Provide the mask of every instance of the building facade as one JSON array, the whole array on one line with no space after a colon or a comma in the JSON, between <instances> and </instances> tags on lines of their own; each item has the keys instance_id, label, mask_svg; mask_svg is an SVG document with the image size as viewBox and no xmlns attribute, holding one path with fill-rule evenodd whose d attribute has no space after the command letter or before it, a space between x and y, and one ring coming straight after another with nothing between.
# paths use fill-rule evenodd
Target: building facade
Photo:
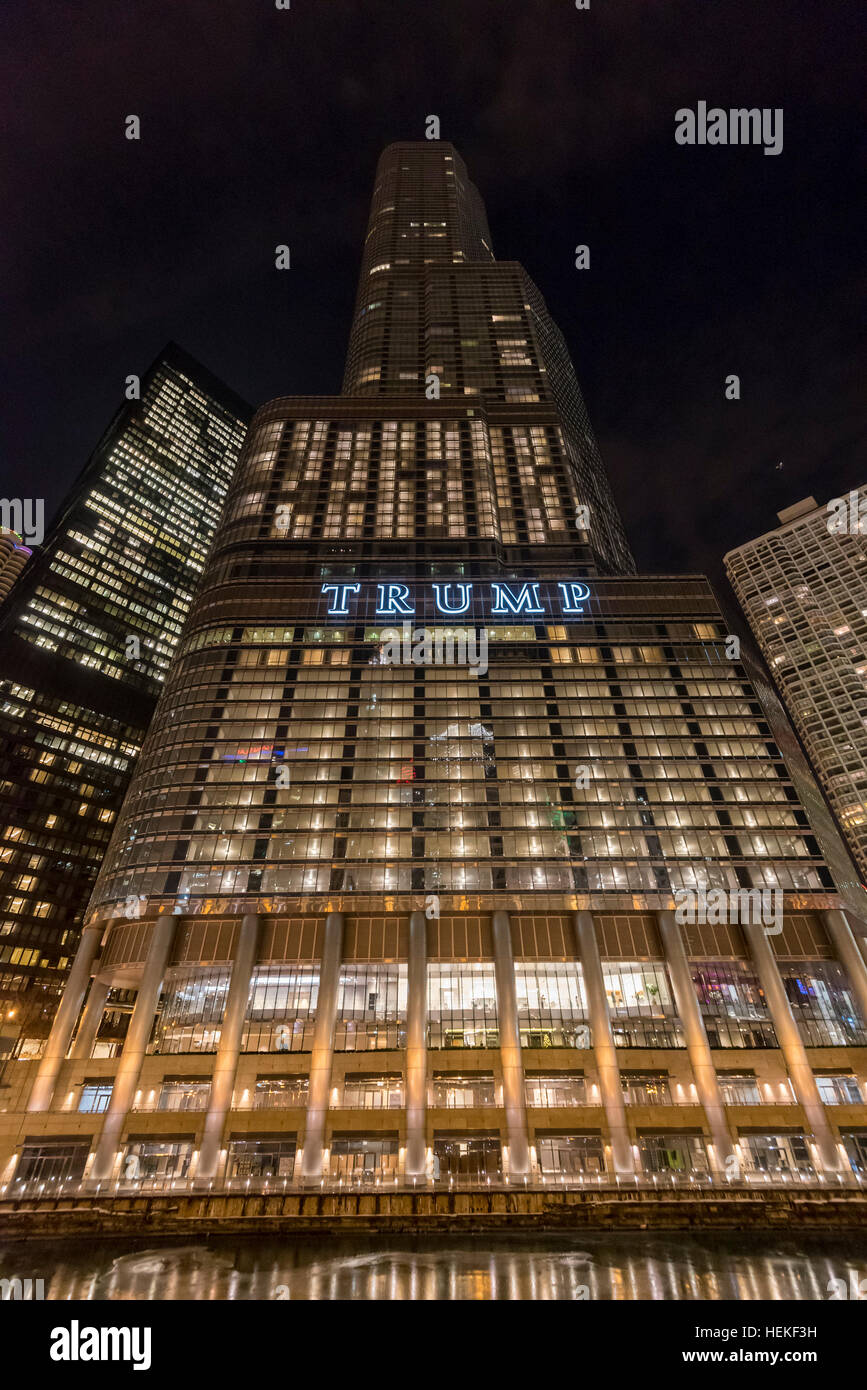
<instances>
[{"instance_id":1,"label":"building facade","mask_svg":"<svg viewBox=\"0 0 867 1390\"><path fill-rule=\"evenodd\" d=\"M213 537L251 410L189 356L170 344L140 381L140 399L129 401L116 415L62 507L48 535L8 593L0 615L0 1006L7 1017L6 1044L29 1051L41 1046L78 943L84 910Z\"/></svg>"},{"instance_id":2,"label":"building facade","mask_svg":"<svg viewBox=\"0 0 867 1390\"><path fill-rule=\"evenodd\" d=\"M861 488L820 507L812 496L778 514L780 527L728 553L725 561L730 581L863 878L867 878L867 519L867 489Z\"/></svg>"},{"instance_id":3,"label":"building facade","mask_svg":"<svg viewBox=\"0 0 867 1390\"><path fill-rule=\"evenodd\" d=\"M277 399L255 415L217 537L99 876L64 999L42 1059L16 1066L0 1128L0 1182L12 1193L36 1184L372 1185L859 1180L867 1165L867 973L863 944L864 894L853 871L836 884L745 666L727 656L726 625L703 577L636 575L564 344L522 267L495 261L480 199L449 144L391 145L380 159L342 396Z\"/></svg>"}]
</instances>

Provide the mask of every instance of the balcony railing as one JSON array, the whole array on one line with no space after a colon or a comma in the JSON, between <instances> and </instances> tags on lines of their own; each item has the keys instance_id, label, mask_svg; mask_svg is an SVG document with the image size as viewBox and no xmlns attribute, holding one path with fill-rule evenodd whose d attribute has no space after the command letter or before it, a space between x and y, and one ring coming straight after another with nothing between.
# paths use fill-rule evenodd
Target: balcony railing
<instances>
[{"instance_id":1,"label":"balcony railing","mask_svg":"<svg viewBox=\"0 0 867 1390\"><path fill-rule=\"evenodd\" d=\"M867 1192L867 1173L837 1173L828 1175L798 1172L772 1173L748 1171L737 1180L699 1170L689 1172L626 1175L540 1173L512 1178L502 1175L443 1175L436 1181L429 1177L407 1178L399 1174L381 1175L361 1172L340 1177L330 1176L304 1181L297 1175L290 1178L235 1178L206 1181L188 1177L165 1177L96 1182L91 1180L36 1180L24 1183L13 1181L0 1186L1 1201L64 1200L155 1195L275 1195L318 1192L337 1194L344 1192L553 1191L599 1192L736 1191L808 1190L832 1195L839 1190Z\"/></svg>"}]
</instances>

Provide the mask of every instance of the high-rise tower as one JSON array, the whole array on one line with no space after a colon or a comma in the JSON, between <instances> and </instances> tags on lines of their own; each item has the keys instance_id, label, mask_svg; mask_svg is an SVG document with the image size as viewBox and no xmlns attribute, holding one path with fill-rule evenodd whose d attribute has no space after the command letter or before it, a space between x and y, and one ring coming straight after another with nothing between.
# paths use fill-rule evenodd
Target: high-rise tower
<instances>
[{"instance_id":1,"label":"high-rise tower","mask_svg":"<svg viewBox=\"0 0 867 1390\"><path fill-rule=\"evenodd\" d=\"M687 1182L737 1171L813 1175L867 1164L867 1111L853 1078L845 1130L834 1123L828 1053L862 1070L867 1033L867 970L859 941L864 896L853 879L836 888L748 674L734 654L710 587L701 577L635 575L564 344L521 266L494 261L482 205L451 146L394 144L380 160L342 396L272 400L254 418L208 564L102 868L64 1004L35 1078L18 1083L29 1114L67 1108L64 1156L20 1129L20 1153L5 1170L18 1181L46 1174L128 1181L525 1182L670 1176ZM117 1027L118 990L137 995L126 1038Z\"/></svg>"},{"instance_id":2,"label":"high-rise tower","mask_svg":"<svg viewBox=\"0 0 867 1390\"><path fill-rule=\"evenodd\" d=\"M0 1001L36 1040L43 1036L39 1022L53 1011L78 941L83 912L159 692L205 562L251 410L182 350L169 344L143 376L139 397L119 410L64 503L46 539L6 598L0 618Z\"/></svg>"},{"instance_id":3,"label":"high-rise tower","mask_svg":"<svg viewBox=\"0 0 867 1390\"><path fill-rule=\"evenodd\" d=\"M863 487L822 507L811 497L779 513L780 527L738 547L725 557L729 578L858 866L863 881L867 874L867 585L867 524L862 520L867 492Z\"/></svg>"}]
</instances>

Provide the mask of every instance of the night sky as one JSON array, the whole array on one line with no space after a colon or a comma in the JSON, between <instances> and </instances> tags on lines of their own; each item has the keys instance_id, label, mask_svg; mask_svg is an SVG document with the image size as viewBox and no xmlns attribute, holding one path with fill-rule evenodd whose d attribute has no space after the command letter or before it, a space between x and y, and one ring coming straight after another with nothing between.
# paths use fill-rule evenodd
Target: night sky
<instances>
[{"instance_id":1,"label":"night sky","mask_svg":"<svg viewBox=\"0 0 867 1390\"><path fill-rule=\"evenodd\" d=\"M865 481L862 443L865 419L863 110L859 109L858 0L594 0L586 13L567 0L295 0L287 13L258 0L4 0L0 26L7 75L0 96L4 119L2 496L44 496L51 515L122 399L124 376L143 369L172 338L254 405L278 395L338 392L375 163L390 140L423 138L425 116L437 113L486 201L496 256L525 263L567 338L618 503L642 570L707 572L718 580L725 550L774 526L776 511L812 492L821 502ZM710 105L784 108L784 152L773 158L757 147L681 147L674 140L676 108ZM274 270L274 247L290 244L293 270ZM125 116L141 117L141 142L124 139ZM590 271L573 268L577 243L591 246ZM740 375L742 400L725 400L724 378Z\"/></svg>"}]
</instances>

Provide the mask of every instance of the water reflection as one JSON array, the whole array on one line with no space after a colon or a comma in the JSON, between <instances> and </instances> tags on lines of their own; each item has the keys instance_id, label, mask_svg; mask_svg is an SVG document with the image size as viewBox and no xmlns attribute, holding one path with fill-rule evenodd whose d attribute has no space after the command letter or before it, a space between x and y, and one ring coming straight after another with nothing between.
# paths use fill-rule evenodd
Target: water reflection
<instances>
[{"instance_id":1,"label":"water reflection","mask_svg":"<svg viewBox=\"0 0 867 1390\"><path fill-rule=\"evenodd\" d=\"M628 1233L610 1236L584 1233L575 1237L499 1235L471 1238L399 1238L379 1240L338 1238L267 1240L217 1238L160 1246L86 1242L37 1242L0 1247L0 1277L44 1278L47 1297L58 1300L216 1300L239 1299L282 1300L803 1300L827 1298L830 1279L865 1278L867 1252L863 1235L808 1236L783 1240L742 1235L656 1236Z\"/></svg>"}]
</instances>

